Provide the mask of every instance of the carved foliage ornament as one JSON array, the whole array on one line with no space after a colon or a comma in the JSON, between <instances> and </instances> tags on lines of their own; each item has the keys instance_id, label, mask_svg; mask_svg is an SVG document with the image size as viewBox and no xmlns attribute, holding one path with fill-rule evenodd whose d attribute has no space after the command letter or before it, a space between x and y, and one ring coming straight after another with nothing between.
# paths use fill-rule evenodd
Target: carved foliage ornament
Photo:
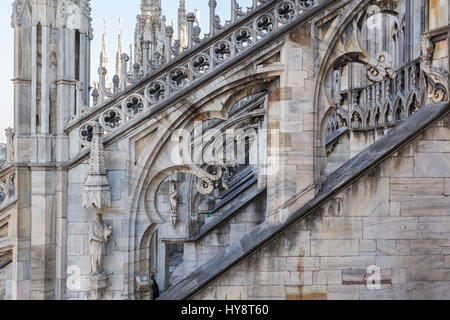
<instances>
[{"instance_id":1,"label":"carved foliage ornament","mask_svg":"<svg viewBox=\"0 0 450 320\"><path fill-rule=\"evenodd\" d=\"M367 75L368 79L374 82L379 82L383 81L386 77L395 78L396 74L392 69L392 58L389 53L385 52L386 51L382 51L377 54L375 59L371 58L367 61L368 67Z\"/></svg>"},{"instance_id":2,"label":"carved foliage ornament","mask_svg":"<svg viewBox=\"0 0 450 320\"><path fill-rule=\"evenodd\" d=\"M0 205L7 202L9 200L15 199L15 192L16 194L15 185L15 174L16 173L12 172L7 175L7 176L0 180Z\"/></svg>"},{"instance_id":3,"label":"carved foliage ornament","mask_svg":"<svg viewBox=\"0 0 450 320\"><path fill-rule=\"evenodd\" d=\"M440 103L448 99L448 71L434 67L432 63L432 59L434 50L434 45L429 34L424 34L421 39L422 51L421 68L425 75L427 81L428 103Z\"/></svg>"}]
</instances>

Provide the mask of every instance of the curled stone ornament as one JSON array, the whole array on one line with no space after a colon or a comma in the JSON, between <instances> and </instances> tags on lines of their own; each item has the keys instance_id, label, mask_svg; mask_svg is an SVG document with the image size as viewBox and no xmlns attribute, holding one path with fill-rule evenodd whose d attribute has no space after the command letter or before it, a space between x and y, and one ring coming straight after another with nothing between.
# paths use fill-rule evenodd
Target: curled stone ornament
<instances>
[{"instance_id":1,"label":"curled stone ornament","mask_svg":"<svg viewBox=\"0 0 450 320\"><path fill-rule=\"evenodd\" d=\"M217 166L209 166L207 170L204 170L200 169L196 172L196 176L200 179L197 188L198 186L198 191L202 194L206 195L212 193L216 187L216 182L220 182L221 179L223 174L223 169Z\"/></svg>"},{"instance_id":2,"label":"curled stone ornament","mask_svg":"<svg viewBox=\"0 0 450 320\"><path fill-rule=\"evenodd\" d=\"M380 82L388 76L394 79L396 75L391 68L392 64L392 58L388 52L382 51L377 54L375 59L371 59L368 64L368 69L367 73L368 79L374 82Z\"/></svg>"}]
</instances>

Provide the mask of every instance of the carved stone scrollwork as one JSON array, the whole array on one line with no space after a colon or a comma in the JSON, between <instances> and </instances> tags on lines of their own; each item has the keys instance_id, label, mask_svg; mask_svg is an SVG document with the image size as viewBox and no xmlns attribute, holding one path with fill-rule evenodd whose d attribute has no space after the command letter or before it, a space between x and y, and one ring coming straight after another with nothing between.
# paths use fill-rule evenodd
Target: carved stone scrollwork
<instances>
[{"instance_id":1,"label":"carved stone scrollwork","mask_svg":"<svg viewBox=\"0 0 450 320\"><path fill-rule=\"evenodd\" d=\"M429 34L424 34L421 39L422 51L421 68L425 75L428 95L428 103L432 103L436 104L444 101L448 99L448 73L446 70L438 69L432 65L432 61L434 49L434 45Z\"/></svg>"},{"instance_id":2,"label":"carved stone scrollwork","mask_svg":"<svg viewBox=\"0 0 450 320\"><path fill-rule=\"evenodd\" d=\"M390 54L384 51L377 53L375 60L372 58L367 61L368 65L368 69L367 73L368 79L374 82L380 82L388 76L391 78L396 78L396 73L392 69L392 58Z\"/></svg>"},{"instance_id":3,"label":"carved stone scrollwork","mask_svg":"<svg viewBox=\"0 0 450 320\"><path fill-rule=\"evenodd\" d=\"M195 174L200 180L198 184L198 190L200 193L205 195L210 194L214 191L214 189L218 187L222 177L223 173L222 167L216 166L208 166L207 170L197 169L197 173L196 171Z\"/></svg>"},{"instance_id":4,"label":"carved stone scrollwork","mask_svg":"<svg viewBox=\"0 0 450 320\"><path fill-rule=\"evenodd\" d=\"M427 84L427 89L428 97L429 101L433 103L434 104L438 104L446 100L447 98L447 91L443 86L434 84L435 83L429 82Z\"/></svg>"},{"instance_id":5,"label":"carved stone scrollwork","mask_svg":"<svg viewBox=\"0 0 450 320\"><path fill-rule=\"evenodd\" d=\"M16 195L15 184L15 172L13 171L8 174L2 179L0 181L0 205L1 207L4 203L8 203L10 201L14 200Z\"/></svg>"}]
</instances>

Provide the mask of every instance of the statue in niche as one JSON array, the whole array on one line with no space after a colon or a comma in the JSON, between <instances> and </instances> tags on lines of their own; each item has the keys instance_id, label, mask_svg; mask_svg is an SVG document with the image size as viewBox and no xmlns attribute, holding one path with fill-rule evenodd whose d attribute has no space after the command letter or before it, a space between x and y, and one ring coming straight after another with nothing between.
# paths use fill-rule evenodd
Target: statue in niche
<instances>
[{"instance_id":1,"label":"statue in niche","mask_svg":"<svg viewBox=\"0 0 450 320\"><path fill-rule=\"evenodd\" d=\"M358 107L359 101L359 92L355 91L354 93L353 91L352 100L352 105L356 107L357 105Z\"/></svg>"},{"instance_id":2,"label":"statue in niche","mask_svg":"<svg viewBox=\"0 0 450 320\"><path fill-rule=\"evenodd\" d=\"M91 276L101 275L104 274L103 265L104 265L105 247L108 239L112 233L112 227L105 224L102 218L102 214L97 214L95 223L93 223L90 229L89 238L91 269Z\"/></svg>"},{"instance_id":3,"label":"statue in niche","mask_svg":"<svg viewBox=\"0 0 450 320\"><path fill-rule=\"evenodd\" d=\"M391 80L388 78L385 83L385 94L388 99L391 95L392 94L391 89Z\"/></svg>"},{"instance_id":4,"label":"statue in niche","mask_svg":"<svg viewBox=\"0 0 450 320\"><path fill-rule=\"evenodd\" d=\"M371 89L372 91L371 87L367 93L367 106L370 107L372 106L372 94Z\"/></svg>"},{"instance_id":5,"label":"statue in niche","mask_svg":"<svg viewBox=\"0 0 450 320\"><path fill-rule=\"evenodd\" d=\"M354 112L353 115L351 122L352 120L352 127L355 128L361 128L362 126L362 122L360 117L358 113L356 112Z\"/></svg>"},{"instance_id":6,"label":"statue in niche","mask_svg":"<svg viewBox=\"0 0 450 320\"><path fill-rule=\"evenodd\" d=\"M403 86L403 74L401 71L398 75L397 82L397 93L398 93L402 92Z\"/></svg>"},{"instance_id":7,"label":"statue in niche","mask_svg":"<svg viewBox=\"0 0 450 320\"><path fill-rule=\"evenodd\" d=\"M392 109L390 107L388 108L387 117L387 121L390 122L394 120Z\"/></svg>"},{"instance_id":8,"label":"statue in niche","mask_svg":"<svg viewBox=\"0 0 450 320\"><path fill-rule=\"evenodd\" d=\"M176 184L176 182L172 180L171 182L170 180L169 195L169 201L171 216L170 215L171 222L173 227L175 227L177 220L178 200L179 198L177 189Z\"/></svg>"}]
</instances>

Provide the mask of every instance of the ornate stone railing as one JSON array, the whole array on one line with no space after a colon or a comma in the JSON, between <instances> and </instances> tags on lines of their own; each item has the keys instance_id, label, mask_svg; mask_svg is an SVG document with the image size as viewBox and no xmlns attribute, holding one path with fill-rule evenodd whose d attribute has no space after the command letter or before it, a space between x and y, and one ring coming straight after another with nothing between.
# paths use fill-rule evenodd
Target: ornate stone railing
<instances>
[{"instance_id":1,"label":"ornate stone railing","mask_svg":"<svg viewBox=\"0 0 450 320\"><path fill-rule=\"evenodd\" d=\"M447 88L434 88L431 83L427 80L427 73L422 69L422 65L420 59L418 59L397 70L395 79L387 78L377 83L372 83L364 88L353 88L343 91L337 92L337 109L329 118L326 127L326 137L332 136L334 132L342 128L357 129L372 129L380 127L390 127L398 122L407 118L425 104L434 104L443 102L447 97Z\"/></svg>"},{"instance_id":2,"label":"ornate stone railing","mask_svg":"<svg viewBox=\"0 0 450 320\"><path fill-rule=\"evenodd\" d=\"M92 133L94 122L99 122L108 134L113 132L127 123L154 109L182 90L198 82L217 69L232 62L233 58L251 50L255 45L276 32L293 25L316 7L333 1L322 0L254 0L252 8L245 14L237 4L236 0L232 0L232 20L224 26L220 26L220 21L215 14L215 1L210 1L211 13L211 32L203 39L199 38L199 26L193 27L193 17L189 18L189 44L187 49L181 53L175 49L165 54L170 58L161 66L158 55L153 62L145 58L144 67L135 64L132 75L124 68L124 81L120 81L119 76L113 79L114 89L105 88L105 77L106 71L103 67L99 69L100 81L98 88L93 93L96 105L91 108L85 106L83 102L81 85L77 89L77 113L65 128L67 133L77 132L81 146L88 146L92 141ZM129 58L123 54L122 59L126 62Z\"/></svg>"}]
</instances>

